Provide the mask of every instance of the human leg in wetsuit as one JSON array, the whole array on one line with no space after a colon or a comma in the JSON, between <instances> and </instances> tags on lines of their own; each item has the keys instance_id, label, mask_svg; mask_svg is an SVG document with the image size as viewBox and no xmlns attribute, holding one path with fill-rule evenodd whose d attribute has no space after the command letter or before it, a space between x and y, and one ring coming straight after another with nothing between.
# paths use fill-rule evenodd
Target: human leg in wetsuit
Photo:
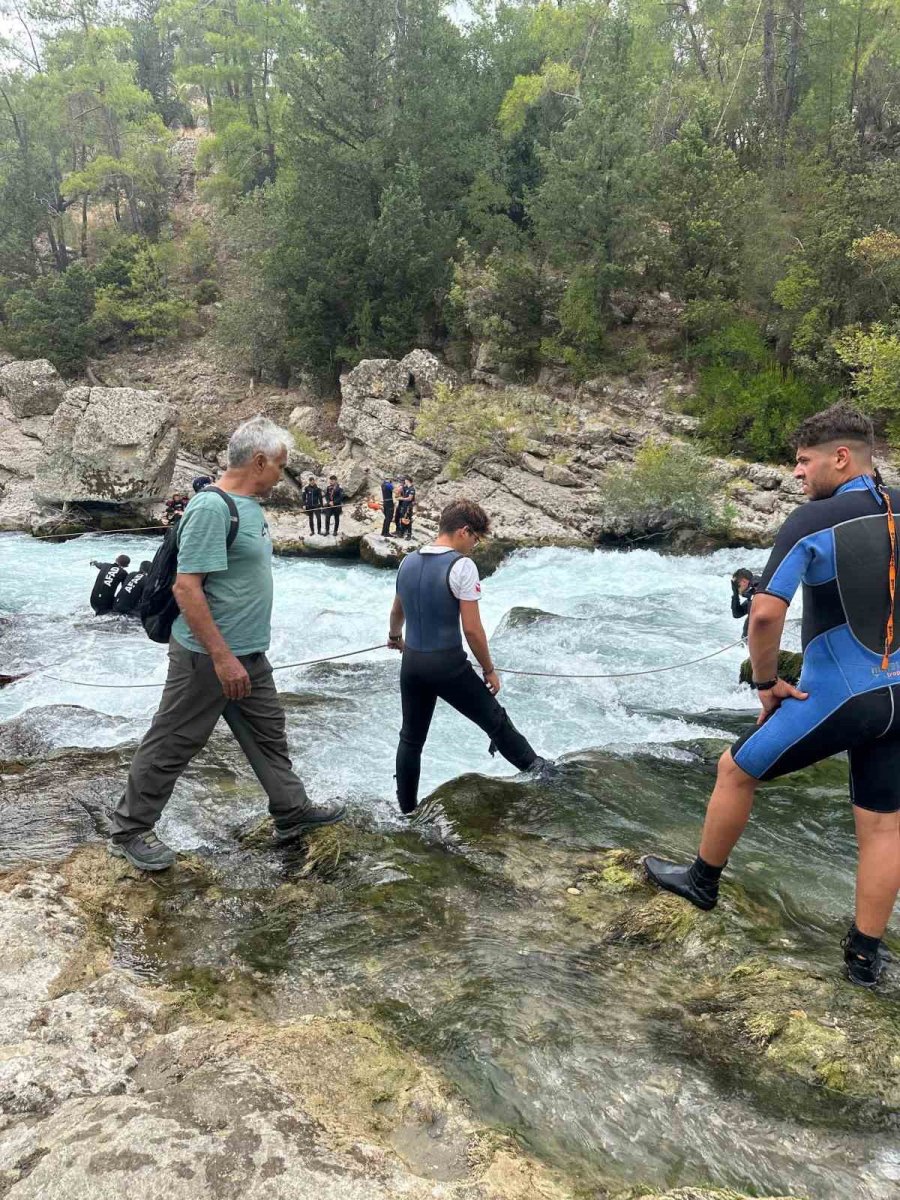
<instances>
[{"instance_id":1,"label":"human leg in wetsuit","mask_svg":"<svg viewBox=\"0 0 900 1200\"><path fill-rule=\"evenodd\" d=\"M463 649L432 652L419 652L408 649L404 651L400 679L403 720L396 759L397 796L401 811L409 814L416 808L422 751L427 738L437 699L442 699L482 729L491 738L491 753L495 749L518 770L528 770L538 758L532 746L511 722L505 710L490 692L471 665Z\"/></svg>"}]
</instances>

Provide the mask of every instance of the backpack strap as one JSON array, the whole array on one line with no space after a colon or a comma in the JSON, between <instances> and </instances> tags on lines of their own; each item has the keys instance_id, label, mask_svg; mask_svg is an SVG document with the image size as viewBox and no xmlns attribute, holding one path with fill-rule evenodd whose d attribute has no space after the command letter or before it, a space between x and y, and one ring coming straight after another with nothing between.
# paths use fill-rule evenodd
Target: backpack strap
<instances>
[{"instance_id":1,"label":"backpack strap","mask_svg":"<svg viewBox=\"0 0 900 1200\"><path fill-rule=\"evenodd\" d=\"M225 502L228 508L230 516L230 525L226 540L226 550L230 548L236 538L239 528L239 516L237 507L232 498L227 492L215 486L209 486L204 489L205 492L212 492L218 494Z\"/></svg>"}]
</instances>

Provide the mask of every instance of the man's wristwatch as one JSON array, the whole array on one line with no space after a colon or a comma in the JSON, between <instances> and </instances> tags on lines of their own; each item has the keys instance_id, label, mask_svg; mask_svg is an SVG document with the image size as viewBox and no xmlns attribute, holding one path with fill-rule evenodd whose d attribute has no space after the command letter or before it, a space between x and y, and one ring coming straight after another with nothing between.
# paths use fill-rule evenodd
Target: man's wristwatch
<instances>
[{"instance_id":1,"label":"man's wristwatch","mask_svg":"<svg viewBox=\"0 0 900 1200\"><path fill-rule=\"evenodd\" d=\"M388 638L388 642L397 642L401 640L402 634L394 634L389 631Z\"/></svg>"},{"instance_id":2,"label":"man's wristwatch","mask_svg":"<svg viewBox=\"0 0 900 1200\"><path fill-rule=\"evenodd\" d=\"M773 679L765 681L751 681L750 685L753 690L762 691L767 691L772 689L777 683L779 681L777 677Z\"/></svg>"}]
</instances>

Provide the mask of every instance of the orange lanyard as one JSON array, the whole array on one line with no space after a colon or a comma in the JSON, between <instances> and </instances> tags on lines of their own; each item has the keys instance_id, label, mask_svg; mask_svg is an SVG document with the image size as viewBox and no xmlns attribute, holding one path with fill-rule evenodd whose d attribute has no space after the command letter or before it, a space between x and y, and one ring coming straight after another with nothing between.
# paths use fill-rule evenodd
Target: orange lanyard
<instances>
[{"instance_id":1,"label":"orange lanyard","mask_svg":"<svg viewBox=\"0 0 900 1200\"><path fill-rule=\"evenodd\" d=\"M886 623L884 652L881 666L881 670L887 670L889 665L889 659L894 638L894 612L897 574L896 557L897 540L895 518L889 494L885 487L882 492L885 502L890 545L889 582L889 592L890 602L888 618Z\"/></svg>"}]
</instances>

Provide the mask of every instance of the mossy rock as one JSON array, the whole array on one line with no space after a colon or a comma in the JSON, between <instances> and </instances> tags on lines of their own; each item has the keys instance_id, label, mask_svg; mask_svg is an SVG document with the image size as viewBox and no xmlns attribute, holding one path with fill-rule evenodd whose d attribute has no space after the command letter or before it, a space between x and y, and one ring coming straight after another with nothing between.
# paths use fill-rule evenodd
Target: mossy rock
<instances>
[{"instance_id":1,"label":"mossy rock","mask_svg":"<svg viewBox=\"0 0 900 1200\"><path fill-rule=\"evenodd\" d=\"M798 683L802 669L803 657L801 653L785 651L779 651L777 673L779 678L793 685ZM747 658L741 665L739 677L739 682L749 684L753 679L751 659Z\"/></svg>"},{"instance_id":2,"label":"mossy rock","mask_svg":"<svg viewBox=\"0 0 900 1200\"><path fill-rule=\"evenodd\" d=\"M629 850L615 849L599 853L588 868L580 871L566 896L566 911L570 916L601 934L604 941L630 941L657 946L665 944L680 945L696 926L700 917L699 911L676 897L656 891L647 881L637 855Z\"/></svg>"},{"instance_id":3,"label":"mossy rock","mask_svg":"<svg viewBox=\"0 0 900 1200\"><path fill-rule=\"evenodd\" d=\"M740 963L723 978L709 978L688 997L684 1010L686 1023L697 1039L701 1052L724 1065L743 1066L742 1076L760 1081L782 1079L826 1089L843 1097L876 1101L890 1111L900 1111L900 1015L879 997L850 987L839 974L826 978L755 957Z\"/></svg>"},{"instance_id":4,"label":"mossy rock","mask_svg":"<svg viewBox=\"0 0 900 1200\"><path fill-rule=\"evenodd\" d=\"M750 1200L745 1194L728 1189L687 1187L663 1192L631 1191L616 1195L612 1200ZM759 1200L800 1200L794 1196L768 1196L759 1198Z\"/></svg>"}]
</instances>

